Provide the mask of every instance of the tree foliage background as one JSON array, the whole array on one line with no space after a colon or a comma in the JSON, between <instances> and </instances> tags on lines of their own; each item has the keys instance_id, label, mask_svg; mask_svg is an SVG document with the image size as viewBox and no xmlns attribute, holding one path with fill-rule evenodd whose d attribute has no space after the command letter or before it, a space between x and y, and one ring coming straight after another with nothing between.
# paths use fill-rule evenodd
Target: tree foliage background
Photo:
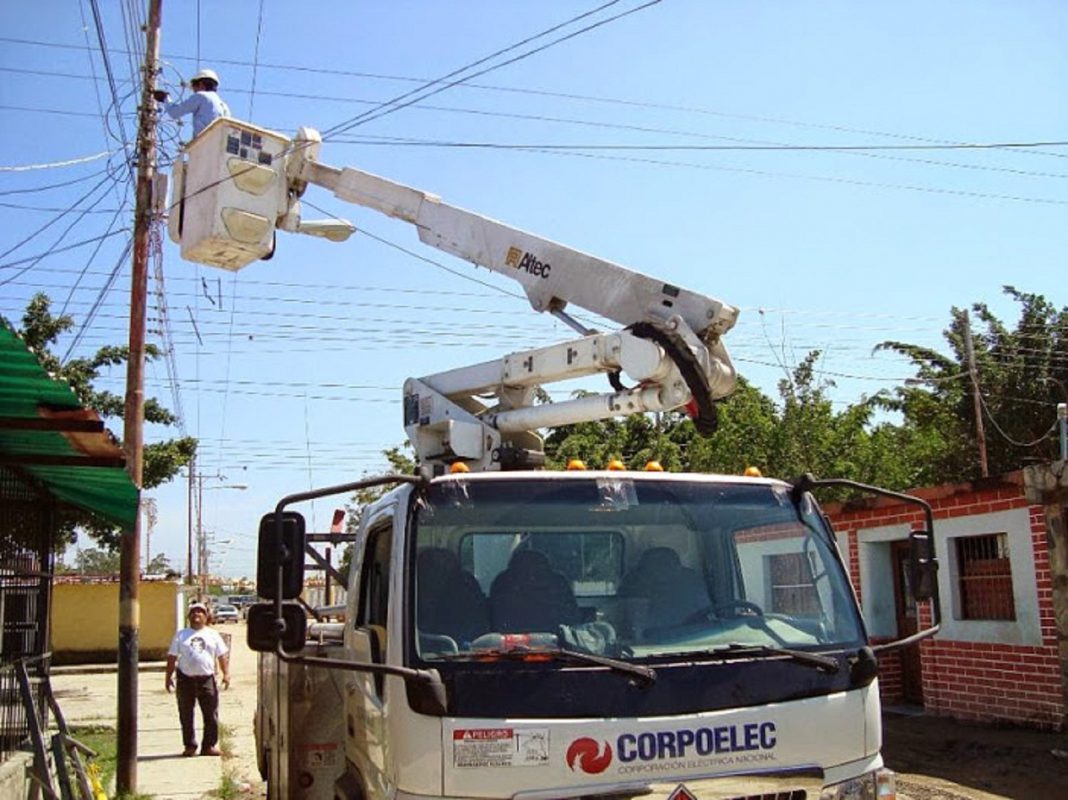
<instances>
[{"instance_id":1,"label":"tree foliage background","mask_svg":"<svg viewBox=\"0 0 1068 800\"><path fill-rule=\"evenodd\" d=\"M691 421L682 414L642 415L559 427L547 434L545 447L549 468L563 469L571 459L580 459L591 468L603 468L613 459L621 459L629 470L642 470L649 460L658 460L666 471L737 474L754 465L765 475L789 480L809 471L819 477L847 478L898 490L980 478L974 392L978 391L985 426L990 475L1059 459L1056 403L1068 401L1068 308L1058 308L1044 298L1006 285L1003 292L1017 304L1020 316L1012 326L1000 320L985 303L975 303L967 310L953 307L945 330L946 352L898 341L885 341L875 349L899 353L910 362L916 374L906 383L836 410L828 394L835 384L820 374L821 352L810 351L778 384L776 397L770 397L740 377L736 392L719 406L719 428L710 438L698 435ZM976 368L972 381L965 342L971 336ZM384 454L394 469L397 447ZM353 498L357 510L363 500Z\"/></svg>"},{"instance_id":2,"label":"tree foliage background","mask_svg":"<svg viewBox=\"0 0 1068 800\"><path fill-rule=\"evenodd\" d=\"M37 293L28 304L17 331L48 372L70 384L80 401L97 412L104 420L124 418L124 398L105 390L99 390L94 385L104 370L123 367L128 359L129 349L124 346L107 346L100 349L91 357L70 359L64 363L52 350L60 336L74 327L74 318L66 314L52 315L50 298L45 293ZM143 489L151 489L172 479L194 457L197 441L193 437L179 437L144 445ZM122 531L88 512L68 509L62 521L56 544L60 551L75 540L77 529L85 530L106 552L117 552ZM145 423L169 427L178 422L173 414L153 398L146 398L144 406ZM160 354L157 347L146 345L146 359L158 358Z\"/></svg>"},{"instance_id":3,"label":"tree foliage background","mask_svg":"<svg viewBox=\"0 0 1068 800\"><path fill-rule=\"evenodd\" d=\"M1054 410L1058 403L1068 402L1068 307L1057 308L1041 295L1023 292L1009 285L1003 291L1019 305L1019 318L1013 328L1007 326L983 303L976 303L968 310L952 307L950 324L943 333L950 350L948 354L898 341L887 341L880 346L909 358L916 370L916 385L899 387L876 398L880 405L903 415L906 422L927 438L928 465L922 472L923 483L967 480L978 476L978 442L973 389L977 386L984 423L990 475L1008 472L1030 464L1057 460L1060 455ZM969 371L966 342L971 339L976 371L974 385ZM971 318L979 323L978 331Z\"/></svg>"}]
</instances>

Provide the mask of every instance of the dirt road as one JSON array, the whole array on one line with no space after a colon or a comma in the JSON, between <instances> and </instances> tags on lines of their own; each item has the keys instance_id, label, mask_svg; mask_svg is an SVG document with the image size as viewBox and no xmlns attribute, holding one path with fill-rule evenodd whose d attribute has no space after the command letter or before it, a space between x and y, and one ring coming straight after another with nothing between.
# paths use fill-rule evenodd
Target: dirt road
<instances>
[{"instance_id":1,"label":"dirt road","mask_svg":"<svg viewBox=\"0 0 1068 800\"><path fill-rule=\"evenodd\" d=\"M963 724L952 720L922 716L905 716L888 713L884 715L884 758L888 766L898 773L898 797L902 800L988 800L992 798L1017 798L1029 800L1065 800L1068 796L1068 733L1049 733L1020 729L1003 729Z\"/></svg>"}]
</instances>

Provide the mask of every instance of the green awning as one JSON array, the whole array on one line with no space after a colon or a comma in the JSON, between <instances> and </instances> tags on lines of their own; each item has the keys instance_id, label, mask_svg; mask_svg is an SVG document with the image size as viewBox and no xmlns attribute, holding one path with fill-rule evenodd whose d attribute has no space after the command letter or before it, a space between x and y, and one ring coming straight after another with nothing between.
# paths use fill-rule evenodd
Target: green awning
<instances>
[{"instance_id":1,"label":"green awning","mask_svg":"<svg viewBox=\"0 0 1068 800\"><path fill-rule=\"evenodd\" d=\"M134 529L138 505L137 490L125 469L124 453L97 413L81 403L68 383L49 375L22 339L0 319L0 464L19 471L33 478L58 500L92 512L125 530Z\"/></svg>"}]
</instances>

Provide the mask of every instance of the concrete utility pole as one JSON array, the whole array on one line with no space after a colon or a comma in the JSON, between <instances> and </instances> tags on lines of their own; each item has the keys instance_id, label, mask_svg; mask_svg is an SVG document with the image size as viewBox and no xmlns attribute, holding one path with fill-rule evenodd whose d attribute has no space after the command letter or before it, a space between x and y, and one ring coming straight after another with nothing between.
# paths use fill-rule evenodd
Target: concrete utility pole
<instances>
[{"instance_id":1,"label":"concrete utility pole","mask_svg":"<svg viewBox=\"0 0 1068 800\"><path fill-rule=\"evenodd\" d=\"M977 438L981 473L982 477L988 477L989 473L983 412L978 379L978 373L975 361L969 314L966 310L964 314L965 334L965 349L968 369L972 384L973 392L973 403L976 422L976 434Z\"/></svg>"},{"instance_id":2,"label":"concrete utility pole","mask_svg":"<svg viewBox=\"0 0 1068 800\"><path fill-rule=\"evenodd\" d=\"M137 740L139 633L139 581L141 520L140 499L143 476L144 357L145 345L147 279L152 206L152 188L156 158L156 114L153 97L158 64L162 0L149 0L145 58L137 140L137 156L136 201L133 238L129 348L124 416L124 442L128 471L138 491L138 507L134 529L123 533L120 555L118 658L118 714L116 786L119 794L135 794L137 789Z\"/></svg>"}]
</instances>

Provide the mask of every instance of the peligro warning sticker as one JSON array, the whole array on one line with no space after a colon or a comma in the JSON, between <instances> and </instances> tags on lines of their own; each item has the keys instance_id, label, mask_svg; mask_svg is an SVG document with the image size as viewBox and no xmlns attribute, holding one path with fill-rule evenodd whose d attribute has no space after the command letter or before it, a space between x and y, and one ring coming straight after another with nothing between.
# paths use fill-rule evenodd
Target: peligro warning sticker
<instances>
[{"instance_id":1,"label":"peligro warning sticker","mask_svg":"<svg viewBox=\"0 0 1068 800\"><path fill-rule=\"evenodd\" d=\"M297 764L306 769L331 768L338 766L340 754L340 748L337 742L325 742L323 743L309 743L296 745Z\"/></svg>"},{"instance_id":2,"label":"peligro warning sticker","mask_svg":"<svg viewBox=\"0 0 1068 800\"><path fill-rule=\"evenodd\" d=\"M455 767L514 767L547 765L549 761L549 728L476 728L472 729L457 729L453 731L453 758Z\"/></svg>"}]
</instances>

